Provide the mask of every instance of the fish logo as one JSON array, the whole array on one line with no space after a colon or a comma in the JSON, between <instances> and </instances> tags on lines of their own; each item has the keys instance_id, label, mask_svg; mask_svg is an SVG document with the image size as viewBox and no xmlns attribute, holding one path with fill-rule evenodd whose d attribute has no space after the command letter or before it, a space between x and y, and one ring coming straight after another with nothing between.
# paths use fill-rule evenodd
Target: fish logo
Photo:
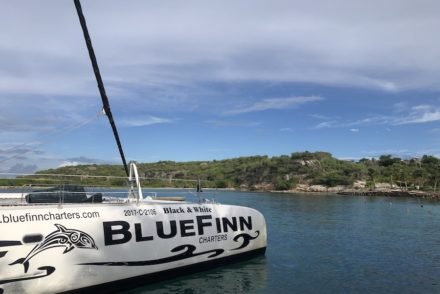
<instances>
[{"instance_id":1,"label":"fish logo","mask_svg":"<svg viewBox=\"0 0 440 294\"><path fill-rule=\"evenodd\" d=\"M44 241L38 244L28 253L26 257L21 258L10 264L10 265L21 264L24 266L24 272L27 273L29 266L29 261L34 257L44 251L52 248L61 247L65 248L63 254L67 253L71 251L75 248L86 249L94 249L98 250L94 240L91 236L81 231L73 229L68 229L62 225L58 224L54 224L59 229L51 233L44 238Z\"/></svg>"}]
</instances>

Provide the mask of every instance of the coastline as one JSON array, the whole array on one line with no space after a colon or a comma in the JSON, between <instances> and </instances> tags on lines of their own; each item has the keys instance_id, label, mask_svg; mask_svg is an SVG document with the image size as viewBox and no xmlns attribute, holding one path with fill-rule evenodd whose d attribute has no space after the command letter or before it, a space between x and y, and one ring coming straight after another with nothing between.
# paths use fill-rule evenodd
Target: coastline
<instances>
[{"instance_id":1,"label":"coastline","mask_svg":"<svg viewBox=\"0 0 440 294\"><path fill-rule=\"evenodd\" d=\"M314 195L325 194L333 195L352 196L358 196L381 197L400 197L417 198L440 201L440 192L414 191L388 190L378 190L374 191L364 190L366 191L359 190L355 190L347 189L336 191L331 190L327 191L309 191L299 190L293 189L295 190L287 190L279 191L275 190L265 191L261 190L255 192L271 192L276 193L297 194L297 193Z\"/></svg>"},{"instance_id":2,"label":"coastline","mask_svg":"<svg viewBox=\"0 0 440 294\"><path fill-rule=\"evenodd\" d=\"M389 191L353 191L345 190L347 191L343 191L337 192L338 195L342 195L363 196L375 196L398 197L403 197L418 198L434 200L440 200L440 193L438 192L415 191L387 190Z\"/></svg>"}]
</instances>

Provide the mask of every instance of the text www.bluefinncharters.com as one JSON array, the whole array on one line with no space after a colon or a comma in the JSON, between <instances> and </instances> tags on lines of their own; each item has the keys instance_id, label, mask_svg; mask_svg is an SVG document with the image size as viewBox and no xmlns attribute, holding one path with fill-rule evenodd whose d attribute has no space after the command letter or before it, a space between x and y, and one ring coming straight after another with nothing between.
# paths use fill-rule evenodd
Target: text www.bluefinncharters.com
<instances>
[{"instance_id":1,"label":"text www.bluefinncharters.com","mask_svg":"<svg viewBox=\"0 0 440 294\"><path fill-rule=\"evenodd\" d=\"M100 218L99 212L95 211L90 212L73 212L51 213L53 212L35 214L31 213L19 214L2 214L0 218L0 223L15 223L34 222L43 221L64 220L81 219L96 218Z\"/></svg>"}]
</instances>

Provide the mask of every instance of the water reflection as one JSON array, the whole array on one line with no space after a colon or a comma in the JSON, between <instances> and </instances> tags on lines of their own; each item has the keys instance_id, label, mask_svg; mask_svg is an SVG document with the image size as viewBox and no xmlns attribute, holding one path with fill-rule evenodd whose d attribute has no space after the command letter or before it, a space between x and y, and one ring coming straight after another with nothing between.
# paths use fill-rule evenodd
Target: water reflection
<instances>
[{"instance_id":1,"label":"water reflection","mask_svg":"<svg viewBox=\"0 0 440 294\"><path fill-rule=\"evenodd\" d=\"M146 293L162 294L169 293L184 293L188 294L207 293L262 293L266 289L267 277L267 272L266 259L263 255L246 261L240 262L210 270L169 280L144 287L135 289L123 293L129 293L133 294Z\"/></svg>"}]
</instances>

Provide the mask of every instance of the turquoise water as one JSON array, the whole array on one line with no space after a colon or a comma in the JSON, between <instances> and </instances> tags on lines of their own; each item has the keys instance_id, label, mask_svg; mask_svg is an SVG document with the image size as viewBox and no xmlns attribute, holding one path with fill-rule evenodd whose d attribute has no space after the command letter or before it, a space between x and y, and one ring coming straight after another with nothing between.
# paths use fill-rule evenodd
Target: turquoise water
<instances>
[{"instance_id":1,"label":"turquoise water","mask_svg":"<svg viewBox=\"0 0 440 294\"><path fill-rule=\"evenodd\" d=\"M430 202L406 198L401 199L381 197L359 197L328 195L315 195L264 193L251 193L222 191L214 193L205 193L204 197L213 198L222 203L250 206L259 210L265 215L268 228L268 245L266 256L259 257L243 262L169 280L129 291L124 293L336 293L440 293L440 202ZM184 195L188 192L172 191L159 191L159 195Z\"/></svg>"}]
</instances>

